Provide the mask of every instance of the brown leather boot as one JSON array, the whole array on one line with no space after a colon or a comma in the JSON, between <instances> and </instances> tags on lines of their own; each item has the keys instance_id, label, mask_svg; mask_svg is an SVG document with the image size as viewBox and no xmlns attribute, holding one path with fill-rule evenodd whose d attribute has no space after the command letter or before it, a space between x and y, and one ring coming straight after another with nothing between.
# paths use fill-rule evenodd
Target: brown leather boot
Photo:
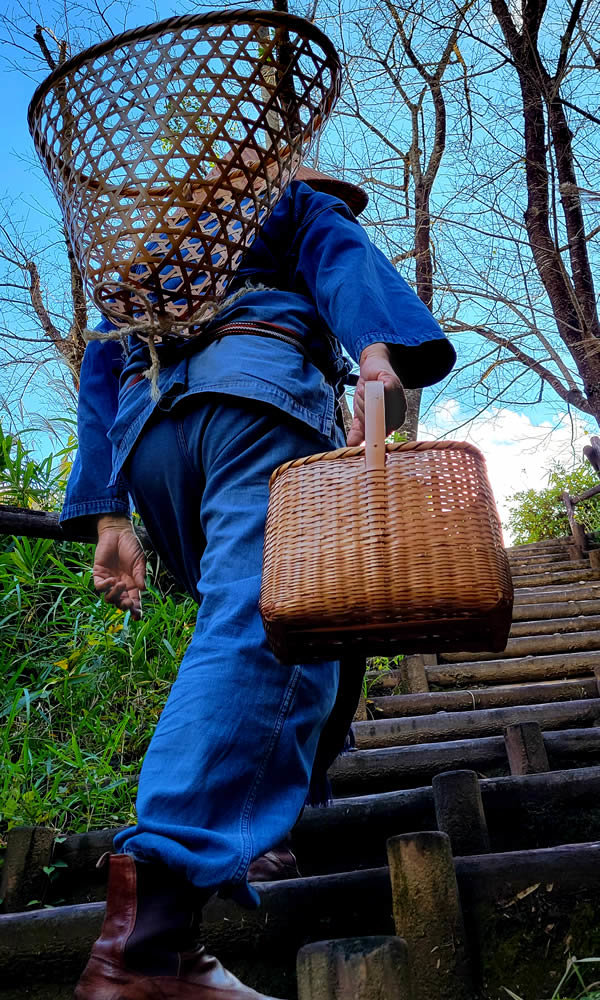
<instances>
[{"instance_id":1,"label":"brown leather boot","mask_svg":"<svg viewBox=\"0 0 600 1000\"><path fill-rule=\"evenodd\" d=\"M248 869L248 882L267 882L279 880L287 880L301 877L296 858L289 846L290 841L286 840L253 861Z\"/></svg>"},{"instance_id":2,"label":"brown leather boot","mask_svg":"<svg viewBox=\"0 0 600 1000\"><path fill-rule=\"evenodd\" d=\"M212 1000L273 1000L245 986L200 946L194 947L195 914L207 899L171 872L166 866L138 863L132 857L123 854L111 856L106 913L100 937L93 946L92 954L75 990L75 1000Z\"/></svg>"}]
</instances>

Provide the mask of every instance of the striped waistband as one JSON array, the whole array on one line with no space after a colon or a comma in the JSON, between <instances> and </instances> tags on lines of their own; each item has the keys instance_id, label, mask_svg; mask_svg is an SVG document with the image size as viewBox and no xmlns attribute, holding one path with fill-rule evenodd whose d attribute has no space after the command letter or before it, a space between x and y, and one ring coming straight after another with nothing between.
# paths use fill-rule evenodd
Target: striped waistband
<instances>
[{"instance_id":1,"label":"striped waistband","mask_svg":"<svg viewBox=\"0 0 600 1000\"><path fill-rule=\"evenodd\" d=\"M175 345L159 346L160 359L169 364L201 351L211 344L219 341L226 336L235 335L250 335L282 341L296 348L308 362L322 372L325 378L330 384L335 385L339 379L339 373L333 370L331 364L324 363L325 359L317 361L308 350L301 335L287 328L261 321L234 321L201 333ZM136 373L129 378L125 384L125 388L129 388L138 383L145 377L144 373Z\"/></svg>"}]
</instances>

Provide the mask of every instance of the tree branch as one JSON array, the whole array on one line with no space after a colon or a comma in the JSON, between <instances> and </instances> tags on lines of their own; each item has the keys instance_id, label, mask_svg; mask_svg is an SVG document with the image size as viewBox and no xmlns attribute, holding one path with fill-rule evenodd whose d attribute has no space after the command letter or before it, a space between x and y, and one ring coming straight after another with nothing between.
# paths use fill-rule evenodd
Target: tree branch
<instances>
[{"instance_id":1,"label":"tree branch","mask_svg":"<svg viewBox=\"0 0 600 1000\"><path fill-rule=\"evenodd\" d=\"M60 351L63 339L59 331L52 321L44 303L41 288L39 273L36 263L32 260L28 260L25 267L30 277L29 293L32 305L45 334Z\"/></svg>"},{"instance_id":2,"label":"tree branch","mask_svg":"<svg viewBox=\"0 0 600 1000\"><path fill-rule=\"evenodd\" d=\"M559 378L552 373L544 364L525 352L513 342L484 327L467 324L456 321L448 328L448 332L475 332L479 335L511 353L516 360L535 373L552 387L559 397L568 404L576 407L584 412L592 414L593 410L587 399L578 389L568 388L563 385Z\"/></svg>"},{"instance_id":3,"label":"tree branch","mask_svg":"<svg viewBox=\"0 0 600 1000\"><path fill-rule=\"evenodd\" d=\"M46 61L50 69L53 70L56 68L56 62L53 57L43 35L44 30L43 26L38 24L33 37L39 46Z\"/></svg>"},{"instance_id":4,"label":"tree branch","mask_svg":"<svg viewBox=\"0 0 600 1000\"><path fill-rule=\"evenodd\" d=\"M581 12L583 0L575 0L569 21L561 39L561 43L558 61L554 77L556 84L556 89L558 90L565 70L567 57L575 28Z\"/></svg>"}]
</instances>

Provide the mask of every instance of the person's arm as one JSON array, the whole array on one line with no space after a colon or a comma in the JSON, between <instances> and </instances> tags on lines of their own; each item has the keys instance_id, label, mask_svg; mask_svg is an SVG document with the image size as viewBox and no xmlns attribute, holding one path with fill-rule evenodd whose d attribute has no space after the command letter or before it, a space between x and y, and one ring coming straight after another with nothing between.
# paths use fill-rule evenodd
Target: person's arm
<instances>
[{"instance_id":1,"label":"person's arm","mask_svg":"<svg viewBox=\"0 0 600 1000\"><path fill-rule=\"evenodd\" d=\"M398 383L410 389L433 384L446 376L453 366L456 358L455 351L431 313L383 254L371 243L365 231L342 203L328 196L307 190L305 185L297 185L293 209L295 232L292 252L297 263L296 279L300 286L315 302L320 315L351 356L360 363L361 373L355 396L355 415L359 422L351 431L350 443L355 444L358 432L364 434L363 396L365 379L377 378L385 383L387 409L397 427L405 415Z\"/></svg>"},{"instance_id":2,"label":"person's arm","mask_svg":"<svg viewBox=\"0 0 600 1000\"><path fill-rule=\"evenodd\" d=\"M104 593L105 601L114 605L124 611L129 611L134 619L141 618L141 592L144 588L146 571L145 554L128 518L111 515L99 516L97 524L98 540L95 552L93 571L94 585L98 591Z\"/></svg>"},{"instance_id":3,"label":"person's arm","mask_svg":"<svg viewBox=\"0 0 600 1000\"><path fill-rule=\"evenodd\" d=\"M60 520L67 533L71 530L93 531L98 515L109 514L130 518L130 503L127 489L121 478L112 486L108 486L112 473L112 446L107 436L116 416L118 405L118 379L124 364L121 345L118 341L92 340L86 347L81 368L77 415L78 437L78 449L69 478Z\"/></svg>"},{"instance_id":4,"label":"person's arm","mask_svg":"<svg viewBox=\"0 0 600 1000\"><path fill-rule=\"evenodd\" d=\"M69 479L60 519L68 534L70 528L97 531L98 538L93 569L94 585L104 594L107 601L139 618L141 613L140 594L145 580L145 560L142 548L133 530L130 518L130 502L125 482L119 477L113 486L108 486L112 472L112 446L108 438L108 432L116 415L118 404L118 378L123 366L122 348L118 341L91 341L86 348L81 370L78 409L78 450Z\"/></svg>"},{"instance_id":5,"label":"person's arm","mask_svg":"<svg viewBox=\"0 0 600 1000\"><path fill-rule=\"evenodd\" d=\"M390 353L386 344L382 342L376 342L364 348L359 359L360 372L354 395L354 410L353 419L347 437L347 445L352 446L360 445L365 436L365 407L364 398L366 381L383 381L384 389L386 434L402 426L406 415L406 399L401 381L391 362Z\"/></svg>"},{"instance_id":6,"label":"person's arm","mask_svg":"<svg viewBox=\"0 0 600 1000\"><path fill-rule=\"evenodd\" d=\"M306 192L306 185L298 185L293 212L295 227L293 251L297 264L296 278L315 302L319 313L350 355L358 361L363 349L380 341L387 345L393 364L407 389L432 385L446 376L452 368L456 359L455 351L430 311L389 261L369 239L367 234L343 203L322 193Z\"/></svg>"}]
</instances>

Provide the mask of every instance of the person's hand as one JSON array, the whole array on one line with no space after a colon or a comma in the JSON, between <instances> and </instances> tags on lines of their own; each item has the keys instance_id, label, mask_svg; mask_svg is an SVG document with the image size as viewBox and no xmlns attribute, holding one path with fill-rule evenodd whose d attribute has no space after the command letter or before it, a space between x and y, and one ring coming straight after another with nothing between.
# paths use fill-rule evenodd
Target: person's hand
<instances>
[{"instance_id":1,"label":"person's hand","mask_svg":"<svg viewBox=\"0 0 600 1000\"><path fill-rule=\"evenodd\" d=\"M354 417L347 439L348 446L360 445L364 441L365 433L364 398L366 381L382 381L384 386L386 425L386 434L402 426L406 413L406 398L399 378L392 367L387 346L383 343L374 343L364 349L360 358L360 374L354 397Z\"/></svg>"},{"instance_id":2,"label":"person's hand","mask_svg":"<svg viewBox=\"0 0 600 1000\"><path fill-rule=\"evenodd\" d=\"M129 611L134 619L138 620L141 616L141 602L140 593L144 588L146 568L146 561L142 548L129 519L106 515L98 518L98 541L95 552L93 571L94 587L104 594L106 601L125 611Z\"/></svg>"}]
</instances>

